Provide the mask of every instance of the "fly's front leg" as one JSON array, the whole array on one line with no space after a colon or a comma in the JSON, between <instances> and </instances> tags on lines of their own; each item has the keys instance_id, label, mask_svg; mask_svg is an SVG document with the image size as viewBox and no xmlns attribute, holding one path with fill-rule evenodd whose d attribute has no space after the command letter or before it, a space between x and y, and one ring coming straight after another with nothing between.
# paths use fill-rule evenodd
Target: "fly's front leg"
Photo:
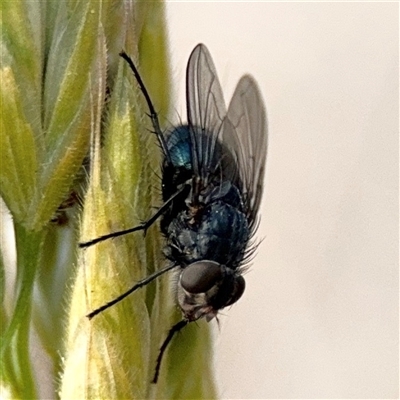
<instances>
[{"instance_id":1,"label":"fly's front leg","mask_svg":"<svg viewBox=\"0 0 400 400\"><path fill-rule=\"evenodd\" d=\"M134 232L142 230L145 231L169 208L174 199L180 195L187 187L187 185L182 185L182 187L172 196L157 210L155 214L146 221L134 227L127 229L110 233L96 238L88 241L79 243L79 248L86 248L103 241L125 235Z\"/></svg>"}]
</instances>

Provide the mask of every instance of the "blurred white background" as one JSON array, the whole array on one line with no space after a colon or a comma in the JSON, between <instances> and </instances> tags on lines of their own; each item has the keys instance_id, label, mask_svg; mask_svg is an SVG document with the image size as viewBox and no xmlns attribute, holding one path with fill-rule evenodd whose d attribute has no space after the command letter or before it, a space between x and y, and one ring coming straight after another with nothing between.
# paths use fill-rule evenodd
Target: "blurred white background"
<instances>
[{"instance_id":1,"label":"blurred white background","mask_svg":"<svg viewBox=\"0 0 400 400\"><path fill-rule=\"evenodd\" d=\"M221 331L216 333L216 365L220 396L225 399L304 398L398 398L399 372L398 325L399 321L398 236L398 104L399 95L398 3L225 3L169 2L167 6L171 56L176 92L175 108L181 116L185 116L184 84L186 63L192 49L199 42L206 43L212 55L228 102L241 75L249 71L259 83L267 107L270 134L265 191L261 210L262 220L258 236L264 238L250 272L246 275L247 289L242 299L221 317Z\"/></svg>"}]
</instances>

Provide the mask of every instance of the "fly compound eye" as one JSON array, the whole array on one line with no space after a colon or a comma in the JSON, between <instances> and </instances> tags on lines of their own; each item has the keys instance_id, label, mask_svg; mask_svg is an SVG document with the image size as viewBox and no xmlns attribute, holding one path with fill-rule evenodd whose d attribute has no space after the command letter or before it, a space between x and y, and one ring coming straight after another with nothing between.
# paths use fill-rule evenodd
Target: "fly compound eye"
<instances>
[{"instance_id":1,"label":"fly compound eye","mask_svg":"<svg viewBox=\"0 0 400 400\"><path fill-rule=\"evenodd\" d=\"M206 260L207 261L202 260L191 264L184 269L181 275L180 282L184 290L190 293L196 294L197 293L204 293L213 287L216 283L222 279L222 270L220 264L212 261Z\"/></svg>"},{"instance_id":2,"label":"fly compound eye","mask_svg":"<svg viewBox=\"0 0 400 400\"><path fill-rule=\"evenodd\" d=\"M227 306L231 305L239 300L239 299L242 295L245 289L245 282L244 278L240 275L236 277L232 296L228 302L225 306Z\"/></svg>"}]
</instances>

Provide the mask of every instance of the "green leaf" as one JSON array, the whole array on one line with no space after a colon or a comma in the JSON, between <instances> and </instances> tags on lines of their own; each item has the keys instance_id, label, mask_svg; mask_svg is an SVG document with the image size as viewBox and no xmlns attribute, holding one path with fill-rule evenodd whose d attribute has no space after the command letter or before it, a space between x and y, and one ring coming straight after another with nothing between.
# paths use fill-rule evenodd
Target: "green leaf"
<instances>
[{"instance_id":1,"label":"green leaf","mask_svg":"<svg viewBox=\"0 0 400 400\"><path fill-rule=\"evenodd\" d=\"M43 70L42 34L43 19L39 1L19 1L5 0L0 3L1 21L0 30L2 67L12 67L14 78L18 85L18 90L22 93L21 100L23 112L27 116L23 119L29 121L37 142L36 145L40 148L40 143L43 138L41 134L42 128L41 123L42 117L42 89L41 82Z\"/></svg>"},{"instance_id":2,"label":"green leaf","mask_svg":"<svg viewBox=\"0 0 400 400\"><path fill-rule=\"evenodd\" d=\"M34 197L36 184L36 173L38 166L35 149L34 133L30 124L26 119L24 114L20 92L15 81L13 72L10 67L5 67L0 71L1 75L0 98L0 158L1 162L0 185L1 195L17 221L22 222L27 216L31 199Z\"/></svg>"},{"instance_id":3,"label":"green leaf","mask_svg":"<svg viewBox=\"0 0 400 400\"><path fill-rule=\"evenodd\" d=\"M98 68L99 63L102 56L101 49L103 43L99 43L99 39L104 37L101 22L101 2L96 1L78 2L60 6L58 17L62 20L66 17L68 30L62 27L55 30L47 68L44 97L45 114L44 122L46 131L45 141L46 145L46 153L43 161L39 179L40 195L36 196L31 205L31 210L35 218L31 221L32 227L39 226L49 220L65 196L82 164L83 159L87 153L89 144L90 122L93 104L91 99L98 96L99 80L105 81L105 69Z\"/></svg>"},{"instance_id":4,"label":"green leaf","mask_svg":"<svg viewBox=\"0 0 400 400\"><path fill-rule=\"evenodd\" d=\"M128 236L99 244L81 252L78 264L78 273L73 290L66 358L60 398L145 398L149 380L148 369L150 340L149 323L149 315L145 302L145 291L140 291L90 321L83 315L123 292L144 274L146 259L141 236L129 235ZM100 140L98 128L95 135L97 141L93 144L94 156L91 167L92 175L86 198L82 224L82 238L91 238L115 230L123 229L126 223L139 223L136 210L145 208L141 194L146 191L149 184L141 179L141 166L143 162L141 139L136 128L136 114L132 105L135 95L124 87L124 78L120 75L114 90L106 132L106 140L102 150L98 144Z\"/></svg>"}]
</instances>

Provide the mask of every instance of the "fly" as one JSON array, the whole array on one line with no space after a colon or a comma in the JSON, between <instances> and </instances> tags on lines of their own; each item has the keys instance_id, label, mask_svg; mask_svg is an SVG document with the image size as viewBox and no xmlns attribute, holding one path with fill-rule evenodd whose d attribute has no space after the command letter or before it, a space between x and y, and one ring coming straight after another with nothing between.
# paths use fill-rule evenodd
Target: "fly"
<instances>
[{"instance_id":1,"label":"fly","mask_svg":"<svg viewBox=\"0 0 400 400\"><path fill-rule=\"evenodd\" d=\"M177 269L179 277L176 284L177 301L184 318L171 328L159 351L153 382L157 382L163 355L174 334L189 323L204 317L209 321L216 317L220 310L238 301L245 289L245 281L242 275L250 258L256 247L252 238L258 226L258 213L262 194L267 148L267 132L265 108L257 84L251 76L245 75L239 80L227 111L214 64L206 45L198 44L191 53L186 70L187 123L174 128L166 133L162 132L153 104L138 71L130 57L124 52L119 53L133 72L147 103L152 124L164 156L162 168L162 192L163 204L151 218L139 225L126 230L114 232L80 244L84 248L105 240L148 228L159 218L161 231L166 239L165 254L168 265L138 282L126 292L88 314L89 319L120 301L133 292L168 271Z\"/></svg>"}]
</instances>

